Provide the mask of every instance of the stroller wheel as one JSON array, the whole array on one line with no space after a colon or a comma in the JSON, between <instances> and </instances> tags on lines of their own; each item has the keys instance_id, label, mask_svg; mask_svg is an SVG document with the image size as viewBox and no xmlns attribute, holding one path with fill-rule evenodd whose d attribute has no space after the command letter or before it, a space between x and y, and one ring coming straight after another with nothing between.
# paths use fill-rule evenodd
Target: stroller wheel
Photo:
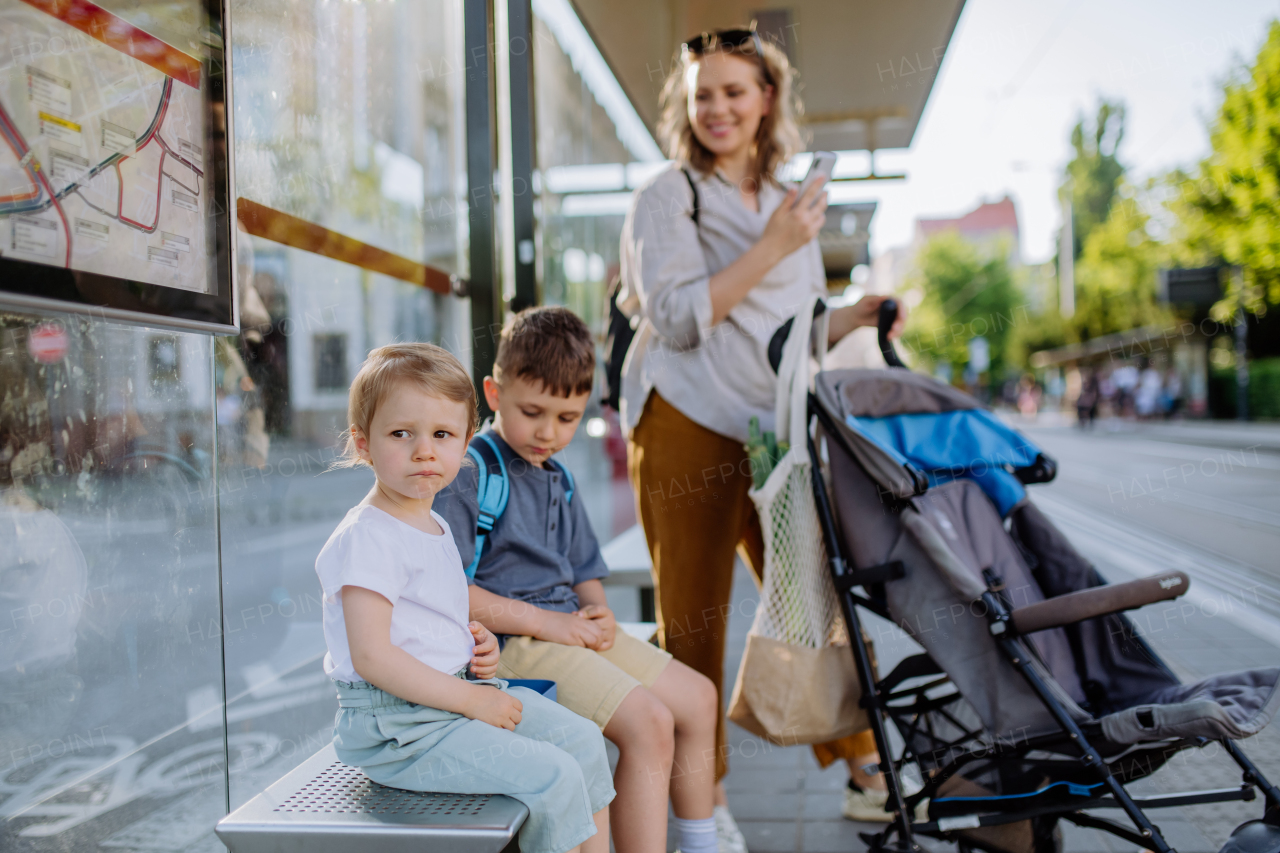
<instances>
[{"instance_id":1,"label":"stroller wheel","mask_svg":"<svg viewBox=\"0 0 1280 853\"><path fill-rule=\"evenodd\" d=\"M1262 820L1253 820L1245 823L1236 828L1219 853L1280 853L1280 827L1267 823Z\"/></svg>"}]
</instances>

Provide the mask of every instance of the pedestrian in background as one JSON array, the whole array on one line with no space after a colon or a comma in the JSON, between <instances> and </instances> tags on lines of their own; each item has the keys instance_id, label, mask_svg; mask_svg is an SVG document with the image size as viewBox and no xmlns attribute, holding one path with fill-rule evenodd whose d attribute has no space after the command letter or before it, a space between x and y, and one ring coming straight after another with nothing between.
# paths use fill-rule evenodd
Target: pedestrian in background
<instances>
[{"instance_id":1,"label":"pedestrian in background","mask_svg":"<svg viewBox=\"0 0 1280 853\"><path fill-rule=\"evenodd\" d=\"M1084 379L1076 404L1079 428L1084 429L1091 427L1097 415L1100 393L1099 379L1095 370L1089 370Z\"/></svg>"}]
</instances>

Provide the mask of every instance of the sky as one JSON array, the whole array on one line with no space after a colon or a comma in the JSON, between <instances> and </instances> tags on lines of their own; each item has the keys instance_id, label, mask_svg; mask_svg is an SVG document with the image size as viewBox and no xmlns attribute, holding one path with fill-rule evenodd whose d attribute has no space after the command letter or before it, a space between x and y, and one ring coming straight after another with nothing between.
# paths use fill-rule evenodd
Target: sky
<instances>
[{"instance_id":1,"label":"sky","mask_svg":"<svg viewBox=\"0 0 1280 853\"><path fill-rule=\"evenodd\" d=\"M1243 62L1250 62L1265 38L1267 22L1280 16L1280 0L967 0L910 149L877 154L878 173L907 173L907 180L863 183L842 186L840 201L873 200L880 203L871 227L873 254L908 243L917 217L953 216L1009 193L1018 208L1023 261L1035 263L1052 259L1061 218L1056 194L1066 162L1071 158L1070 132L1082 112L1093 117L1099 97L1123 101L1127 110L1126 133L1118 155L1133 179L1141 180L1176 166L1192 166L1209 152L1208 125L1218 106L1221 82Z\"/></svg>"}]
</instances>

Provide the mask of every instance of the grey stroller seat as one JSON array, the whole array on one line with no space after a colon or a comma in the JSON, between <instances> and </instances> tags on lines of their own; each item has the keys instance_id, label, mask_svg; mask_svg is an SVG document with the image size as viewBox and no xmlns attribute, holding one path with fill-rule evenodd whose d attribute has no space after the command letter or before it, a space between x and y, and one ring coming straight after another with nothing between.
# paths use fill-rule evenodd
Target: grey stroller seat
<instances>
[{"instance_id":1,"label":"grey stroller seat","mask_svg":"<svg viewBox=\"0 0 1280 853\"><path fill-rule=\"evenodd\" d=\"M834 581L852 637L860 635L859 607L890 619L925 649L879 679L860 643L852 645L888 783L895 822L879 834L862 836L873 849L918 850L912 835L942 838L995 853L1052 853L1060 844L1059 819L1104 830L1158 853L1172 850L1145 812L1152 808L1264 797L1264 817L1239 827L1224 849L1261 853L1280 852L1280 793L1235 744L1265 728L1280 707L1280 666L1214 676L1184 685L1145 642L1123 611L1184 595L1190 580L1178 571L1110 586L1026 496L1025 485L1052 479L1057 466L1025 438L1001 424L971 396L924 376L893 368L819 373L809 407L817 423L808 444L815 471L814 491ZM1240 788L1142 797L1130 796L1124 785L1149 775L1180 750L1219 742L1243 772ZM906 797L899 783L899 770L913 764L924 781L924 790ZM1088 813L1091 808L1122 808L1134 827ZM886 720L895 726L903 746L891 756ZM911 822L916 805L927 798L929 821Z\"/></svg>"}]
</instances>

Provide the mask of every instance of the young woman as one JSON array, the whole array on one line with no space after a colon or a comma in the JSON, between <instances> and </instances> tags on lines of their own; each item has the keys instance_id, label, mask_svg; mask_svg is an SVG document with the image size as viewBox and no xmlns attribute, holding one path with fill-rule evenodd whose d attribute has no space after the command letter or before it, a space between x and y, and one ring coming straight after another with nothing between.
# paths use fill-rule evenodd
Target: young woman
<instances>
[{"instance_id":1,"label":"young woman","mask_svg":"<svg viewBox=\"0 0 1280 853\"><path fill-rule=\"evenodd\" d=\"M816 237L825 219L826 195L818 185L801 194L778 183L775 172L800 146L792 73L784 54L749 30L726 30L690 39L664 89L661 134L675 164L637 192L621 238L622 303L642 318L627 361L622 388L622 419L629 436L629 468L653 562L661 641L676 659L709 676L722 691L724 650L735 549L740 549L758 578L764 564L759 521L748 495L751 482L744 449L750 417L772 429L776 375L768 362L767 347L776 330L812 295L826 295L824 268ZM814 749L825 765L840 756L850 762L851 782L844 814L859 820L885 819L883 784L859 769L879 761L869 732ZM858 327L875 324L882 296L867 296L856 304L831 310L829 344ZM723 719L717 731L716 779L728 772ZM717 786L718 803L724 804L723 786Z\"/></svg>"}]
</instances>

